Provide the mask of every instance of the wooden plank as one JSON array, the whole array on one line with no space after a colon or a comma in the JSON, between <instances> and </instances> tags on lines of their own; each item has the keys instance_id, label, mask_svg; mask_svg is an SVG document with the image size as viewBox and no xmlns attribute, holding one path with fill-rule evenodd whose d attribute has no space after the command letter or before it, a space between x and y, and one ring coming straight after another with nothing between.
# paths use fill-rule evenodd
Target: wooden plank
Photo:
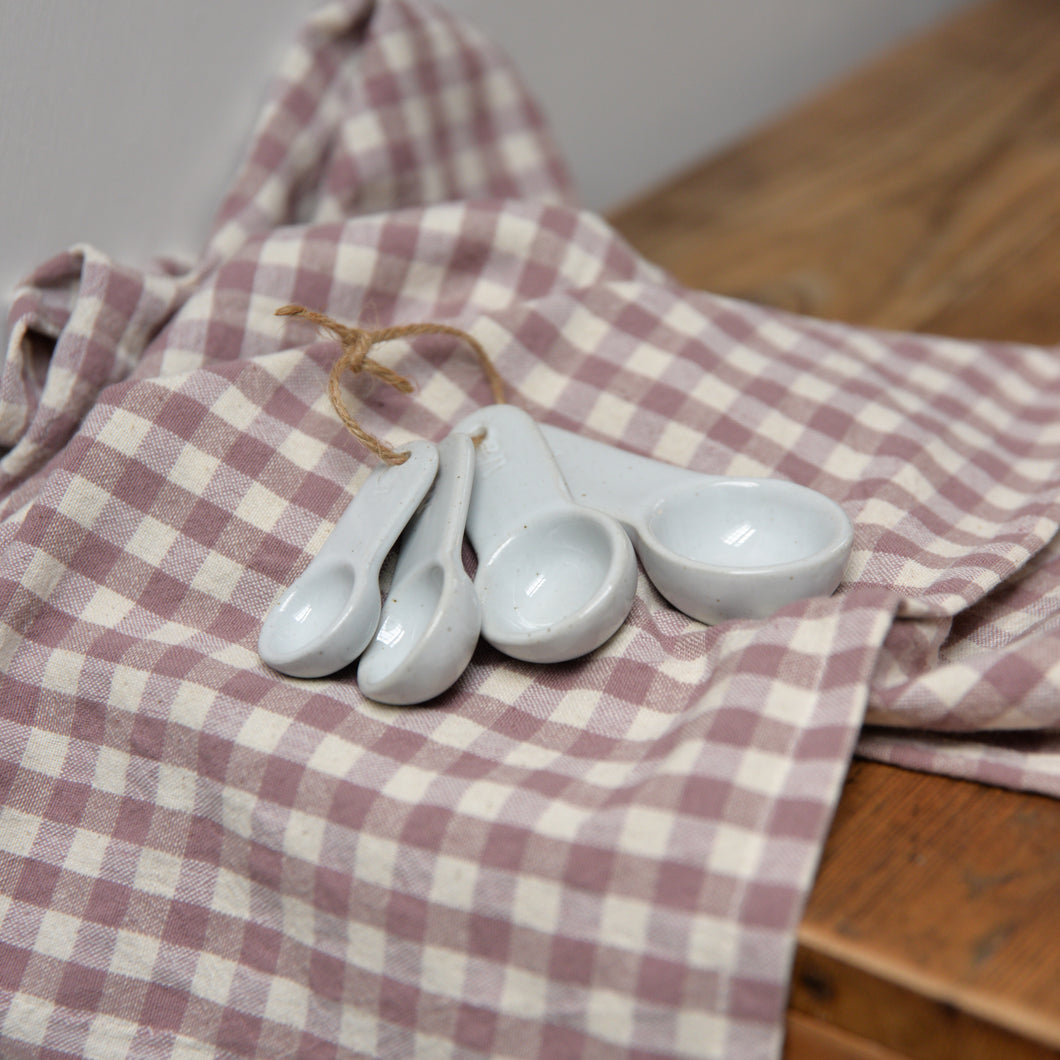
<instances>
[{"instance_id":1,"label":"wooden plank","mask_svg":"<svg viewBox=\"0 0 1060 1060\"><path fill-rule=\"evenodd\" d=\"M746 141L615 214L612 222L638 249L689 285L811 314L872 326L1044 343L1060 342L1060 300L1054 292L1060 257L1060 197L1055 193L1060 153L1060 5L1053 0L1002 0L969 10L937 31L894 53Z\"/></svg>"},{"instance_id":2,"label":"wooden plank","mask_svg":"<svg viewBox=\"0 0 1060 1060\"><path fill-rule=\"evenodd\" d=\"M833 1028L828 1025L806 1017L796 1011L788 1014L783 1060L908 1060L908 1058L867 1040Z\"/></svg>"},{"instance_id":3,"label":"wooden plank","mask_svg":"<svg viewBox=\"0 0 1060 1060\"><path fill-rule=\"evenodd\" d=\"M831 1031L839 1036L837 1048L847 1048L856 1058L856 1043L869 1043L880 1048L885 1056L916 1060L1048 1060L1057 1055L1048 1048L960 1010L938 1006L933 999L835 959L801 949L796 962L792 1003L801 1007L788 1010L788 1026L799 1016L827 1042ZM859 1027L857 1036L836 1027L832 1021L838 1014ZM816 1019L814 1000L821 1002Z\"/></svg>"},{"instance_id":4,"label":"wooden plank","mask_svg":"<svg viewBox=\"0 0 1060 1060\"><path fill-rule=\"evenodd\" d=\"M892 54L772 126L612 216L613 223L635 246L687 284L854 324L1050 344L1060 342L1060 7L1056 0L992 0ZM1060 802L866 763L854 764L800 931L790 1016L799 1033L835 1031L909 1057L1035 1058L1060 1054Z\"/></svg>"},{"instance_id":5,"label":"wooden plank","mask_svg":"<svg viewBox=\"0 0 1060 1060\"><path fill-rule=\"evenodd\" d=\"M800 933L790 1006L917 1058L965 1060L1037 1060L1060 1052L1060 803L1047 798L860 762L852 766Z\"/></svg>"}]
</instances>

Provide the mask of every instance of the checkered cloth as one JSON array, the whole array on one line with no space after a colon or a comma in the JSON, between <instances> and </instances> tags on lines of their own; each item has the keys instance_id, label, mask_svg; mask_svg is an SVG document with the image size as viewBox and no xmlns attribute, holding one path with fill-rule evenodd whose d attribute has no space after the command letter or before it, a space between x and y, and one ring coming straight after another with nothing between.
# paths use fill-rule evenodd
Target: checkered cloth
<instances>
[{"instance_id":1,"label":"checkered cloth","mask_svg":"<svg viewBox=\"0 0 1060 1060\"><path fill-rule=\"evenodd\" d=\"M0 1050L4 1057L777 1057L796 925L846 769L868 709L867 755L1057 794L1060 657L1058 517L1060 360L1044 350L858 331L684 290L636 256L600 219L575 209L547 134L503 59L449 16L408 0L369 5L346 0L314 16L287 61L203 257L192 267L127 268L84 246L42 265L15 297L0 405L0 887ZM704 472L785 476L837 499L856 523L855 552L840 592L787 607L773 618L706 627L670 609L642 576L631 618L609 644L580 661L549 667L517 663L482 643L458 685L424 708L384 708L361 697L350 670L319 681L291 680L264 668L255 651L261 620L321 544L371 467L324 396L335 345L273 312L285 302L300 302L354 324L440 321L469 330L487 347L519 403L543 420ZM422 337L382 352L420 385L413 397L355 384L364 423L391 444L435 438L489 397L473 359L447 339Z\"/></svg>"}]
</instances>

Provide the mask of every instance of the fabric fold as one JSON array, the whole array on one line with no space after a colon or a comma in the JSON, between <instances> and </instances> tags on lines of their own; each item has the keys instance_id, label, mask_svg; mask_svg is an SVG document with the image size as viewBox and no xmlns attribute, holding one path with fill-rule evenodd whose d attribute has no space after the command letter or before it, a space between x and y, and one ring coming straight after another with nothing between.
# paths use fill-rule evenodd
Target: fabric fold
<instances>
[{"instance_id":1,"label":"fabric fold","mask_svg":"<svg viewBox=\"0 0 1060 1060\"><path fill-rule=\"evenodd\" d=\"M0 382L0 442L7 450L0 459L0 515L12 511L10 494L66 446L103 390L131 373L144 349L176 308L185 289L180 277L162 271L146 272L119 265L91 246L79 246L39 266L16 292L9 315L9 341Z\"/></svg>"}]
</instances>

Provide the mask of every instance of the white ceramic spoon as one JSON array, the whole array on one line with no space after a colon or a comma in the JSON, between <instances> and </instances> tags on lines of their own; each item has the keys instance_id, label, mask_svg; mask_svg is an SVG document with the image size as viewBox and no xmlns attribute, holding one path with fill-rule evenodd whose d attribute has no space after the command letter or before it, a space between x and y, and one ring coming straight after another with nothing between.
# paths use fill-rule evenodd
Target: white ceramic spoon
<instances>
[{"instance_id":1,"label":"white ceramic spoon","mask_svg":"<svg viewBox=\"0 0 1060 1060\"><path fill-rule=\"evenodd\" d=\"M404 447L411 455L404 463L392 466L380 464L365 481L308 567L277 601L264 621L259 637L259 653L266 665L295 677L320 677L341 669L359 656L376 632L381 609L379 574L382 562L431 486L438 468L437 448L430 442L414 442Z\"/></svg>"},{"instance_id":2,"label":"white ceramic spoon","mask_svg":"<svg viewBox=\"0 0 1060 1060\"><path fill-rule=\"evenodd\" d=\"M479 638L481 615L477 592L462 566L461 551L475 468L474 444L466 434L452 433L439 446L439 472L429 496L402 537L389 593L383 605L381 622L373 640L358 663L357 682L362 692L371 699L394 705L418 704L441 693L456 681L469 662Z\"/></svg>"},{"instance_id":3,"label":"white ceramic spoon","mask_svg":"<svg viewBox=\"0 0 1060 1060\"><path fill-rule=\"evenodd\" d=\"M575 500L612 515L626 527L649 578L672 604L691 617L711 624L734 618L762 618L794 600L832 593L840 582L852 546L853 532L849 519L836 503L814 490L781 480L706 475L633 454L548 425L542 428Z\"/></svg>"},{"instance_id":4,"label":"white ceramic spoon","mask_svg":"<svg viewBox=\"0 0 1060 1060\"><path fill-rule=\"evenodd\" d=\"M456 430L481 438L476 448L475 480L466 528L479 560L475 583L483 609L482 637L509 656L533 662L569 661L600 646L618 629L631 608L636 586L636 560L628 538L615 519L574 503L538 426L528 414L513 406L497 405L482 409L463 420Z\"/></svg>"}]
</instances>

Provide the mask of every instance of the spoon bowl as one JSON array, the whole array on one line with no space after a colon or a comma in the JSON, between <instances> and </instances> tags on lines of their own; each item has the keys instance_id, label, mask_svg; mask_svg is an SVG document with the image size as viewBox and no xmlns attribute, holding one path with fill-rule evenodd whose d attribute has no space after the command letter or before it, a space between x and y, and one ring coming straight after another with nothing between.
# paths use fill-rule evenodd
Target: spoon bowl
<instances>
[{"instance_id":1,"label":"spoon bowl","mask_svg":"<svg viewBox=\"0 0 1060 1060\"><path fill-rule=\"evenodd\" d=\"M314 648L329 631L340 627L361 626L370 621L375 606L369 594L358 592L358 576L350 565L338 558L313 566L279 599L262 630L258 645L264 656L278 658L283 654L299 655Z\"/></svg>"},{"instance_id":2,"label":"spoon bowl","mask_svg":"<svg viewBox=\"0 0 1060 1060\"><path fill-rule=\"evenodd\" d=\"M615 536L611 521L585 517L567 506L529 519L518 533L506 539L484 563L477 581L482 597L490 601L482 630L488 641L515 657L545 662L545 656L575 658L598 646L599 627L617 629L630 608L623 595L612 590L625 579L626 551Z\"/></svg>"},{"instance_id":3,"label":"spoon bowl","mask_svg":"<svg viewBox=\"0 0 1060 1060\"><path fill-rule=\"evenodd\" d=\"M829 594L837 587L850 550L849 525L840 510L823 496L781 481L719 478L712 483L660 501L638 529L639 550L647 575L666 598L685 613L710 623L738 617L763 618L796 599Z\"/></svg>"},{"instance_id":4,"label":"spoon bowl","mask_svg":"<svg viewBox=\"0 0 1060 1060\"><path fill-rule=\"evenodd\" d=\"M424 567L403 586L397 602L384 617L373 641L359 662L357 678L361 691L371 699L393 705L409 705L424 702L437 696L455 682L466 668L478 640L481 618L477 594L469 577L458 577L437 564Z\"/></svg>"},{"instance_id":5,"label":"spoon bowl","mask_svg":"<svg viewBox=\"0 0 1060 1060\"><path fill-rule=\"evenodd\" d=\"M368 691L369 684L393 673L395 669L406 666L410 656L415 654L438 611L438 603L446 588L445 572L439 563L428 563L401 584L400 594L387 601L390 606L383 617L371 647L372 656L366 652L358 666L358 681L363 691Z\"/></svg>"}]
</instances>

